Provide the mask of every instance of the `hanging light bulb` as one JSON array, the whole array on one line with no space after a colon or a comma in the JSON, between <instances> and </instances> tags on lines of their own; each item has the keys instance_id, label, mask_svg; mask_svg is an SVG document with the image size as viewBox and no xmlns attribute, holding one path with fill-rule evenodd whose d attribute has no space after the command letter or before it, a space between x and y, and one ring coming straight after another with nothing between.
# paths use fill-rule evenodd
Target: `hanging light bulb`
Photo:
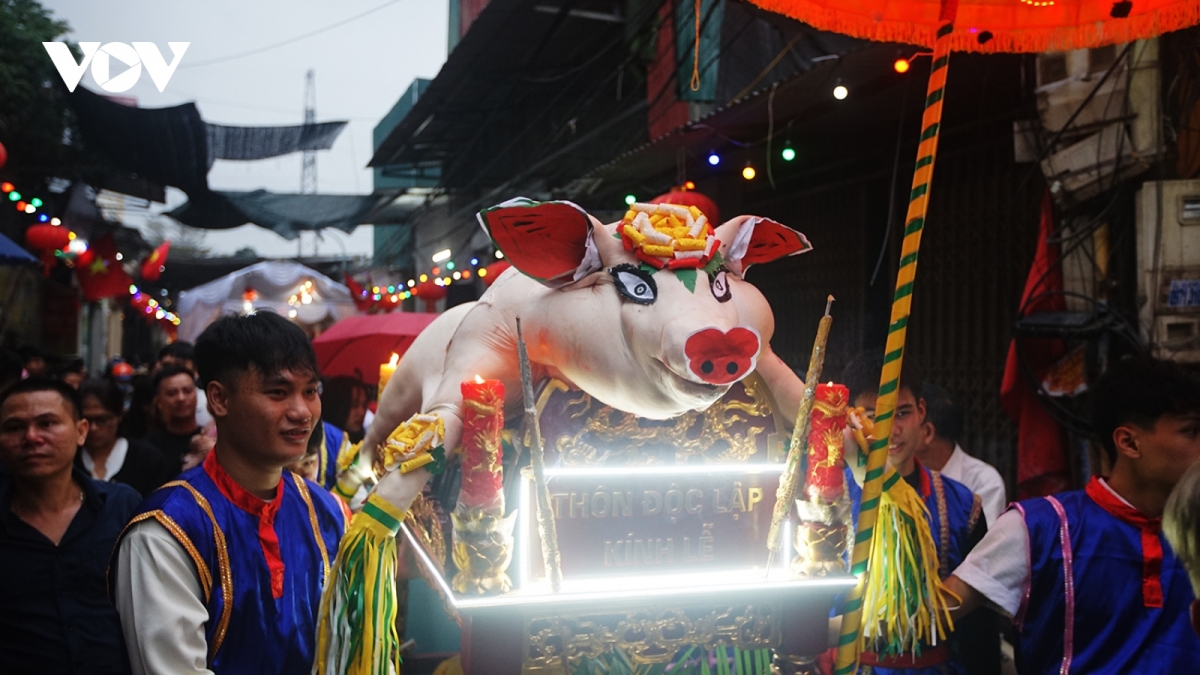
<instances>
[{"instance_id":1,"label":"hanging light bulb","mask_svg":"<svg viewBox=\"0 0 1200 675\"><path fill-rule=\"evenodd\" d=\"M781 156L784 161L790 162L794 160L796 156L796 152L790 140L786 142L784 147L781 151Z\"/></svg>"},{"instance_id":2,"label":"hanging light bulb","mask_svg":"<svg viewBox=\"0 0 1200 675\"><path fill-rule=\"evenodd\" d=\"M833 95L835 99L839 100L843 100L847 98L849 92L847 87L841 84L840 79L836 85L833 90Z\"/></svg>"},{"instance_id":3,"label":"hanging light bulb","mask_svg":"<svg viewBox=\"0 0 1200 675\"><path fill-rule=\"evenodd\" d=\"M902 74L908 72L910 68L910 64L908 60L903 58L897 58L893 65L895 72Z\"/></svg>"},{"instance_id":4,"label":"hanging light bulb","mask_svg":"<svg viewBox=\"0 0 1200 675\"><path fill-rule=\"evenodd\" d=\"M628 205L633 205L636 201L636 197L632 194L627 194L624 198L624 202Z\"/></svg>"},{"instance_id":5,"label":"hanging light bulb","mask_svg":"<svg viewBox=\"0 0 1200 675\"><path fill-rule=\"evenodd\" d=\"M692 181L689 180L684 183L683 187L685 191L692 191L696 189L696 184Z\"/></svg>"},{"instance_id":6,"label":"hanging light bulb","mask_svg":"<svg viewBox=\"0 0 1200 675\"><path fill-rule=\"evenodd\" d=\"M716 166L720 163L721 159L719 155L714 151L708 155L707 159L709 166Z\"/></svg>"},{"instance_id":7,"label":"hanging light bulb","mask_svg":"<svg viewBox=\"0 0 1200 675\"><path fill-rule=\"evenodd\" d=\"M756 171L754 167L748 162L742 171L742 177L746 180L753 180L756 175Z\"/></svg>"},{"instance_id":8,"label":"hanging light bulb","mask_svg":"<svg viewBox=\"0 0 1200 675\"><path fill-rule=\"evenodd\" d=\"M39 208L43 205L43 201L39 198L35 197L30 200L30 204L34 206Z\"/></svg>"}]
</instances>

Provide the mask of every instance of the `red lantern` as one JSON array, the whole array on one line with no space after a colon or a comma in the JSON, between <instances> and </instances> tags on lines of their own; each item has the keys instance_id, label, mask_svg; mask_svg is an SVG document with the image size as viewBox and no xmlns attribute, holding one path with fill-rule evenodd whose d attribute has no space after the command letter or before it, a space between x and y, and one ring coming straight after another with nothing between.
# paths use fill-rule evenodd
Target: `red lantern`
<instances>
[{"instance_id":1,"label":"red lantern","mask_svg":"<svg viewBox=\"0 0 1200 675\"><path fill-rule=\"evenodd\" d=\"M418 298L428 302L435 302L446 297L447 293L445 286L437 284L431 279L421 283L416 287L415 292Z\"/></svg>"},{"instance_id":2,"label":"red lantern","mask_svg":"<svg viewBox=\"0 0 1200 675\"><path fill-rule=\"evenodd\" d=\"M40 251L51 251L62 249L70 243L70 232L66 227L43 224L31 226L26 232L25 238L28 245Z\"/></svg>"},{"instance_id":3,"label":"red lantern","mask_svg":"<svg viewBox=\"0 0 1200 675\"><path fill-rule=\"evenodd\" d=\"M512 266L507 260L500 260L486 267L486 275L481 275L486 286L490 287L501 274Z\"/></svg>"},{"instance_id":4,"label":"red lantern","mask_svg":"<svg viewBox=\"0 0 1200 675\"><path fill-rule=\"evenodd\" d=\"M415 296L424 302L424 312L431 313L436 311L436 302L446 297L447 291L445 287L437 284L431 279L417 285L413 292Z\"/></svg>"},{"instance_id":5,"label":"red lantern","mask_svg":"<svg viewBox=\"0 0 1200 675\"><path fill-rule=\"evenodd\" d=\"M25 238L27 245L39 252L43 267L44 275L48 277L55 264L55 252L66 247L70 242L70 231L65 227L43 224L38 224L27 229Z\"/></svg>"},{"instance_id":6,"label":"red lantern","mask_svg":"<svg viewBox=\"0 0 1200 675\"><path fill-rule=\"evenodd\" d=\"M649 201L653 204L672 204L684 206L695 206L705 215L714 228L721 223L719 209L713 200L701 193L690 190L674 189Z\"/></svg>"}]
</instances>

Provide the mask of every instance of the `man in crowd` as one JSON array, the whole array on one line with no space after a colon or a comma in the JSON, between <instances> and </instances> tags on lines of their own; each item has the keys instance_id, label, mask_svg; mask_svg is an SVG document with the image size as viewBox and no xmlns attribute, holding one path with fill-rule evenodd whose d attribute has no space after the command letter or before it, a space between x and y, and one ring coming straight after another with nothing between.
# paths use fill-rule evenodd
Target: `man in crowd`
<instances>
[{"instance_id":1,"label":"man in crowd","mask_svg":"<svg viewBox=\"0 0 1200 675\"><path fill-rule=\"evenodd\" d=\"M1014 618L1018 634L1015 646L1018 671L1027 674L1070 672L1159 674L1192 672L1200 661L1200 643L1192 633L1187 616L1195 598L1183 566L1161 534L1161 518L1168 495L1190 466L1200 460L1200 380L1173 362L1138 357L1115 364L1093 388L1093 427L1114 467L1108 478L1092 477L1085 489L1021 502L1004 514L946 584L962 600L957 617L985 603Z\"/></svg>"},{"instance_id":2,"label":"man in crowd","mask_svg":"<svg viewBox=\"0 0 1200 675\"><path fill-rule=\"evenodd\" d=\"M308 673L313 665L320 596L345 527L344 514L330 493L283 468L302 458L321 414L316 361L310 342L299 327L273 313L259 312L243 317L225 317L210 325L196 342L196 361L218 429L216 445L202 464L150 495L119 544L110 574L134 673L204 673L234 669L250 673ZM422 471L397 478L389 502L406 510L429 474Z\"/></svg>"},{"instance_id":3,"label":"man in crowd","mask_svg":"<svg viewBox=\"0 0 1200 675\"><path fill-rule=\"evenodd\" d=\"M160 350L153 369L154 373L166 367L177 367L188 371L195 377L197 373L194 360L194 346L189 342L177 340L165 346ZM206 427L212 420L207 408L207 401L205 392L201 389L196 390L196 420L201 427Z\"/></svg>"},{"instance_id":4,"label":"man in crowd","mask_svg":"<svg viewBox=\"0 0 1200 675\"><path fill-rule=\"evenodd\" d=\"M917 453L919 459L924 466L961 483L980 497L988 524L994 524L1007 505L1004 481L997 470L989 464L966 453L959 442L963 426L963 408L946 389L934 384L923 383L922 396L926 406L926 416L922 431L922 441Z\"/></svg>"},{"instance_id":5,"label":"man in crowd","mask_svg":"<svg viewBox=\"0 0 1200 675\"><path fill-rule=\"evenodd\" d=\"M197 395L197 388L191 372L181 367L172 365L164 367L154 374L151 387L154 393L153 407L161 426L146 437L147 441L159 449L167 463L173 467L169 475L177 474L183 469L184 458L191 450L192 438L202 431L195 414Z\"/></svg>"},{"instance_id":6,"label":"man in crowd","mask_svg":"<svg viewBox=\"0 0 1200 675\"><path fill-rule=\"evenodd\" d=\"M904 362L890 440L888 462L922 498L929 512L929 527L938 549L940 576L944 578L962 561L988 529L979 498L963 485L923 466L917 457L926 411L920 376L913 364ZM924 647L920 656L908 654L890 658L870 652L863 653L862 664L872 673L968 673L982 675L999 672L999 636L983 620L956 626L954 637L958 652L944 644ZM878 387L883 364L879 352L864 352L849 363L843 372L842 382L849 390L851 406L864 408L868 418L874 419Z\"/></svg>"},{"instance_id":7,"label":"man in crowd","mask_svg":"<svg viewBox=\"0 0 1200 675\"><path fill-rule=\"evenodd\" d=\"M1194 594L1200 597L1200 463L1196 463L1188 470L1173 491L1167 503L1163 523L1163 530L1177 556L1187 571ZM1194 600L1190 609L1190 618L1194 630L1200 637L1200 600Z\"/></svg>"},{"instance_id":8,"label":"man in crowd","mask_svg":"<svg viewBox=\"0 0 1200 675\"><path fill-rule=\"evenodd\" d=\"M128 673L128 665L119 619L107 597L105 575L108 557L123 527L135 511L140 495L126 485L94 481L73 466L74 458L90 427L83 417L77 391L62 382L36 378L20 381L0 393L0 459L7 473L0 476L0 673Z\"/></svg>"}]
</instances>

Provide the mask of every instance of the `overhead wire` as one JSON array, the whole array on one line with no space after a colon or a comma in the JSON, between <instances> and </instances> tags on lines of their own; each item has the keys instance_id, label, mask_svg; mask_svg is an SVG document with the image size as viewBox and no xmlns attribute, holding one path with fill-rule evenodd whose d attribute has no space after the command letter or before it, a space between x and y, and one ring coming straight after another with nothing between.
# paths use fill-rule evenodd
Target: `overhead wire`
<instances>
[{"instance_id":1,"label":"overhead wire","mask_svg":"<svg viewBox=\"0 0 1200 675\"><path fill-rule=\"evenodd\" d=\"M223 63L263 53L277 48L295 43L324 33L362 18L403 1L404 0L389 0L389 1L356 15L298 36L243 52L201 61L182 64L178 65L178 69L187 69Z\"/></svg>"}]
</instances>

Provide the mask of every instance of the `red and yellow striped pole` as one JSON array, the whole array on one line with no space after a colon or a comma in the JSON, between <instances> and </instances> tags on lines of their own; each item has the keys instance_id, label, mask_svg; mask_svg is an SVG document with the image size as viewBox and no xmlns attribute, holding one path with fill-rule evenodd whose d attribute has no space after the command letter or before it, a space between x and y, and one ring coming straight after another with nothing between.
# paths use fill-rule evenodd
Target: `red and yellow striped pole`
<instances>
[{"instance_id":1,"label":"red and yellow striped pole","mask_svg":"<svg viewBox=\"0 0 1200 675\"><path fill-rule=\"evenodd\" d=\"M884 479L884 470L898 393L901 367L917 267L918 252L928 207L929 194L940 129L943 96L948 69L949 37L953 30L952 22L948 19L939 29L934 47L921 133L902 245L901 257L888 332L881 381L875 408L875 438L870 445L858 524L851 561L851 570L858 578L857 584L847 595L834 669L835 675L849 675L857 670L861 645L863 600L868 582L867 567Z\"/></svg>"}]
</instances>

